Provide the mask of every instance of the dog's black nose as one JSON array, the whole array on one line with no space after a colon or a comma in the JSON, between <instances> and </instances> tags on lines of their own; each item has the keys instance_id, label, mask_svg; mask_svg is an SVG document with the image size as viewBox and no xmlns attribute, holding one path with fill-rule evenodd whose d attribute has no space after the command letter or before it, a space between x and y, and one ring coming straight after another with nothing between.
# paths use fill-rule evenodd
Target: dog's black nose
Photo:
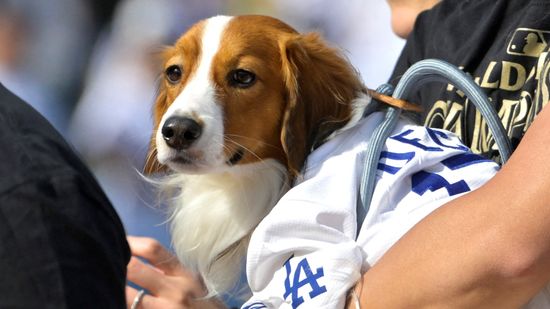
<instances>
[{"instance_id":1,"label":"dog's black nose","mask_svg":"<svg viewBox=\"0 0 550 309\"><path fill-rule=\"evenodd\" d=\"M202 132L202 126L194 120L190 118L182 117L169 117L165 122L163 126L161 131L162 135L168 146L175 149L179 150L188 148L199 138Z\"/></svg>"}]
</instances>

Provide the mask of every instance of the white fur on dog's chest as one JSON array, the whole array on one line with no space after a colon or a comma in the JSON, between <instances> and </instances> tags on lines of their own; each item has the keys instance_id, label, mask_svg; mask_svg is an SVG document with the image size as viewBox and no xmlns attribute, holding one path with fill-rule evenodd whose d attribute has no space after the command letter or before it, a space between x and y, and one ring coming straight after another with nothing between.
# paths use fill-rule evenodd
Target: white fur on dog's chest
<instances>
[{"instance_id":1,"label":"white fur on dog's chest","mask_svg":"<svg viewBox=\"0 0 550 309\"><path fill-rule=\"evenodd\" d=\"M211 292L226 290L240 274L234 270L239 269L247 249L248 240L241 242L264 216L269 212L271 208L288 189L285 168L275 161L271 160L235 168L234 172L200 175L187 175L177 176L172 179L174 185L180 187L181 192L172 202L171 228L174 247L178 256L187 258L182 262L187 266L198 271L203 274L208 274L206 284ZM238 252L224 258L225 262L211 268L210 261L214 260L225 250L230 246L237 243L239 247L234 249Z\"/></svg>"}]
</instances>

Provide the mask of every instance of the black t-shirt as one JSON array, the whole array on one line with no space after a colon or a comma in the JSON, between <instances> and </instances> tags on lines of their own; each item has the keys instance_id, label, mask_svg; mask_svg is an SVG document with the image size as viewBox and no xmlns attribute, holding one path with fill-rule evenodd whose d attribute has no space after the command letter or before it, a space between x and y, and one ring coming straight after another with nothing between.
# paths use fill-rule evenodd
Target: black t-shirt
<instances>
[{"instance_id":1,"label":"black t-shirt","mask_svg":"<svg viewBox=\"0 0 550 309\"><path fill-rule=\"evenodd\" d=\"M130 254L123 227L112 206L88 170L61 137L42 116L0 85L0 308L125 308L125 298L124 294L126 267Z\"/></svg>"},{"instance_id":2,"label":"black t-shirt","mask_svg":"<svg viewBox=\"0 0 550 309\"><path fill-rule=\"evenodd\" d=\"M395 84L408 67L420 60L431 58L441 59L458 66L471 75L492 100L515 148L537 114L550 99L549 84L550 57L548 52L550 47L550 1L530 0L444 0L432 9L420 14L400 58L392 75L391 83ZM423 87L409 100L422 104L424 108L421 121L428 126L446 129L457 133L474 152L483 154L493 158L497 155L495 142L485 122L475 108L462 93L450 85L439 83L432 83Z\"/></svg>"}]
</instances>

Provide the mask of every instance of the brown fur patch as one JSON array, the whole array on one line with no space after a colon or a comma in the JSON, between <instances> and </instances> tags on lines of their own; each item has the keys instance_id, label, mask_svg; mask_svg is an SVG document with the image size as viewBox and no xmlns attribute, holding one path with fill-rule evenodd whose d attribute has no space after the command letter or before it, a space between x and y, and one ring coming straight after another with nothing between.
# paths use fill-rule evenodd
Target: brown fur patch
<instances>
[{"instance_id":1,"label":"brown fur patch","mask_svg":"<svg viewBox=\"0 0 550 309\"><path fill-rule=\"evenodd\" d=\"M282 36L288 36L296 31L275 19L259 16L235 17L229 24L221 41L219 52L214 59L212 77L218 87L217 95L224 111L224 125L226 156L230 157L240 149L244 150L244 155L240 163L256 162L268 158L273 158L286 165L286 160L280 139L280 133L284 110L286 106L286 91L281 72L281 61L278 49L278 39ZM231 72L238 69L243 69L254 73L256 77L255 83L247 88L236 87L229 82Z\"/></svg>"}]
</instances>

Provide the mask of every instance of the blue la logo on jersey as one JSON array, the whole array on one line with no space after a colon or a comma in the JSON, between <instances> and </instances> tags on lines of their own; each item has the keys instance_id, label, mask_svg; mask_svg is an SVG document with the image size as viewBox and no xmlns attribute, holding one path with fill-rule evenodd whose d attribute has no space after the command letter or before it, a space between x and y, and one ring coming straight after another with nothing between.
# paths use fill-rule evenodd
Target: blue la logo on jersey
<instances>
[{"instance_id":1,"label":"blue la logo on jersey","mask_svg":"<svg viewBox=\"0 0 550 309\"><path fill-rule=\"evenodd\" d=\"M291 257L286 261L284 265L286 272L286 278L284 282L285 293L282 298L286 299L291 295L291 304L294 309L304 303L304 299L303 294L309 291L308 295L312 299L328 291L325 286L321 286L318 281L320 278L324 276L324 272L323 267L319 267L313 272L307 258L304 258L296 264L296 268L292 270L291 260L295 257ZM310 289L305 290L306 286Z\"/></svg>"}]
</instances>

